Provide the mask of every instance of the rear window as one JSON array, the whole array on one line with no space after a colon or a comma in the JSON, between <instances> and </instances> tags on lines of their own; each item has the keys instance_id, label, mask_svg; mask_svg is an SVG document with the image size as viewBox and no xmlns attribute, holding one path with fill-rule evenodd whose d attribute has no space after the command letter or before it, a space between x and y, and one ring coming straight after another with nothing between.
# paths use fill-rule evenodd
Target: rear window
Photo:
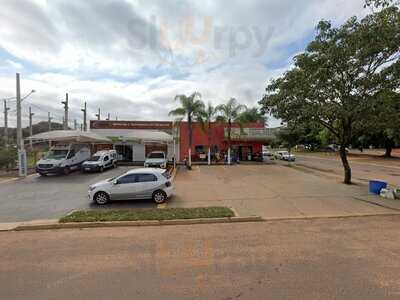
<instances>
[{"instance_id":1,"label":"rear window","mask_svg":"<svg viewBox=\"0 0 400 300\"><path fill-rule=\"evenodd\" d=\"M160 159L158 158L162 159L164 158L164 154L162 153L149 153L151 154L147 157L149 158L151 158Z\"/></svg>"}]
</instances>

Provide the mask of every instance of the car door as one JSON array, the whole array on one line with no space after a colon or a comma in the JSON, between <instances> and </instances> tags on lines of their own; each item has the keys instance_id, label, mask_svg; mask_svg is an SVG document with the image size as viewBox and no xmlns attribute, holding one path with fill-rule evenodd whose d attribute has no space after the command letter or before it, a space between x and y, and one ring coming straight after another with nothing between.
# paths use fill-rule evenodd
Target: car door
<instances>
[{"instance_id":1,"label":"car door","mask_svg":"<svg viewBox=\"0 0 400 300\"><path fill-rule=\"evenodd\" d=\"M157 182L157 178L154 174L148 173L144 174L137 174L137 191L136 198L139 199L148 199L152 198L152 193L156 190Z\"/></svg>"},{"instance_id":2,"label":"car door","mask_svg":"<svg viewBox=\"0 0 400 300\"><path fill-rule=\"evenodd\" d=\"M125 200L132 199L132 196L136 194L137 186L138 188L136 180L137 174L128 174L118 178L115 184L112 186L110 194L111 200Z\"/></svg>"},{"instance_id":3,"label":"car door","mask_svg":"<svg viewBox=\"0 0 400 300\"><path fill-rule=\"evenodd\" d=\"M109 157L108 155L105 155L103 159L103 165L106 169L107 168L110 166L110 162Z\"/></svg>"}]
</instances>

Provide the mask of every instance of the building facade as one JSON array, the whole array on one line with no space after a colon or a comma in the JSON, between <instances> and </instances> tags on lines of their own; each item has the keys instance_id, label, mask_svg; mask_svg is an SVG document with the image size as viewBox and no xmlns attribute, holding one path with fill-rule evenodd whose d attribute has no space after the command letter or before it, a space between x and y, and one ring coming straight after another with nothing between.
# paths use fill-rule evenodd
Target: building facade
<instances>
[{"instance_id":1,"label":"building facade","mask_svg":"<svg viewBox=\"0 0 400 300\"><path fill-rule=\"evenodd\" d=\"M261 122L259 123L253 123L245 124L241 126L236 123L232 123L231 136L231 146L232 156L242 161L253 160L261 156L262 150L262 146L270 142L272 138L272 134L269 129L265 128L265 124ZM209 144L211 147L211 154L214 159L222 158L226 155L228 148L228 130L226 124L215 122L211 123L210 129L204 128L200 123L194 122L192 125L192 145L191 149L192 155L192 160L206 160ZM179 128L179 152L181 160L188 157L189 141L189 127L187 122L181 122Z\"/></svg>"},{"instance_id":2,"label":"building facade","mask_svg":"<svg viewBox=\"0 0 400 300\"><path fill-rule=\"evenodd\" d=\"M126 121L90 120L90 131L110 139L113 143L105 144L96 144L96 151L107 149L115 149L118 154L118 159L122 161L137 163L142 163L151 151L164 151L167 155L169 160L175 158L178 162L183 160L188 157L189 141L189 127L187 122L182 122L178 123L159 121ZM261 122L259 123L251 123L240 126L239 124L233 122L231 132L231 150L232 157L243 161L254 160L261 156L263 145L268 144L272 139L274 134L271 129L265 128L265 124ZM210 128L203 128L200 123L194 122L192 125L192 143L191 152L193 161L207 161L208 145L212 146L211 147L212 160L222 160L227 153L229 143L227 128L226 124L215 122L211 123Z\"/></svg>"},{"instance_id":3,"label":"building facade","mask_svg":"<svg viewBox=\"0 0 400 300\"><path fill-rule=\"evenodd\" d=\"M122 161L138 163L142 163L151 151L164 151L170 160L174 158L178 146L177 142L173 137L173 123L160 121L122 121L100 120L90 120L90 131L108 138L112 140L112 144L99 144L96 149L97 151L107 149L115 149L118 154L118 159Z\"/></svg>"}]
</instances>

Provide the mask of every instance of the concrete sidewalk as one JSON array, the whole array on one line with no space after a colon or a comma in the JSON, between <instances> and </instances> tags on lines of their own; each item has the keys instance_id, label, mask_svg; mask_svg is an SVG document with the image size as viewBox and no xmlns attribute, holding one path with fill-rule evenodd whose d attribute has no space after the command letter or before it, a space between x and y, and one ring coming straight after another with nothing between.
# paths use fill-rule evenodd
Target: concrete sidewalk
<instances>
[{"instance_id":1,"label":"concrete sidewalk","mask_svg":"<svg viewBox=\"0 0 400 300\"><path fill-rule=\"evenodd\" d=\"M258 215L268 219L272 218L345 216L369 214L387 214L400 213L400 211L390 209L391 207L400 209L400 202L391 203L388 207L378 206L365 201L383 201L379 198L369 194L367 186L361 185L345 185L338 181L309 172L309 173L277 164L272 165L246 165L224 166L194 166L192 171L182 170L178 173L175 182L177 195L168 203L168 207L185 207L208 206L216 205L233 207L239 215L244 216Z\"/></svg>"}]
</instances>

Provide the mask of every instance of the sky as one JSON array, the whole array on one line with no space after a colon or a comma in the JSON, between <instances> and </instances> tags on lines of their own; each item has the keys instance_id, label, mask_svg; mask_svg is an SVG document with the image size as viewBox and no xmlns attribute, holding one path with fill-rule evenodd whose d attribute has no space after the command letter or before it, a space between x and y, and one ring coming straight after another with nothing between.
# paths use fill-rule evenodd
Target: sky
<instances>
[{"instance_id":1,"label":"sky","mask_svg":"<svg viewBox=\"0 0 400 300\"><path fill-rule=\"evenodd\" d=\"M62 122L64 93L69 93L70 114L69 119L72 128L74 119L81 123L83 102L87 102L89 119L94 119L99 107L102 120L110 114L111 119L128 120L172 120L167 113L179 105L174 99L175 95L201 92L204 103L221 104L233 97L249 107L256 106L270 80L279 76L292 65L294 56L302 51L315 35L315 27L320 19L330 20L335 26L344 23L350 16L365 16L364 0L253 0L242 1L204 0L200 1L170 0L96 0L91 1L69 0L2 0L0 12L0 99L15 97L15 74L20 72L22 96L28 94L33 88L36 92L23 101L23 126L28 125L28 107L32 108L34 123L47 119L48 111L56 122ZM15 101L9 100L9 122L11 126L15 125ZM271 118L268 125L274 127L279 125L279 121ZM0 128L4 122L3 114L0 115Z\"/></svg>"}]
</instances>

